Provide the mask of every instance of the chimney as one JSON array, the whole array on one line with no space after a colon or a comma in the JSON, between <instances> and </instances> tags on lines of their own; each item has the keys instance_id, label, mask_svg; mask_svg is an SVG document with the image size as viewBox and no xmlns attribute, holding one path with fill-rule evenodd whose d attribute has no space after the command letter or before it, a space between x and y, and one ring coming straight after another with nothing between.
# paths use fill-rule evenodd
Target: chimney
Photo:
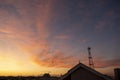
<instances>
[{"instance_id":1,"label":"chimney","mask_svg":"<svg viewBox=\"0 0 120 80\"><path fill-rule=\"evenodd\" d=\"M116 68L114 69L115 75L115 80L120 80L120 68Z\"/></svg>"}]
</instances>

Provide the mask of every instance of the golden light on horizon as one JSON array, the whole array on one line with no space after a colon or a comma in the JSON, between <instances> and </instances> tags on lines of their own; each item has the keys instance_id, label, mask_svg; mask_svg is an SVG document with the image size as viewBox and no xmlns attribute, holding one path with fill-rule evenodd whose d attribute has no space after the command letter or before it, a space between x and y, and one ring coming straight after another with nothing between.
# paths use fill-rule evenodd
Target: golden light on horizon
<instances>
[{"instance_id":1,"label":"golden light on horizon","mask_svg":"<svg viewBox=\"0 0 120 80\"><path fill-rule=\"evenodd\" d=\"M30 75L40 75L45 73L49 73L50 71L50 74L55 74L59 75L66 72L68 69L69 68L59 68L59 71L58 68L45 67L39 66L33 63L34 64L32 64L27 61L21 62L17 60L17 61L13 59L9 58L10 59L6 58L0 57L0 63L1 61L0 70L1 74L0 75L10 76L8 75L16 76L21 75L25 76Z\"/></svg>"},{"instance_id":2,"label":"golden light on horizon","mask_svg":"<svg viewBox=\"0 0 120 80\"><path fill-rule=\"evenodd\" d=\"M16 49L14 53L14 50L10 51L11 50L7 51L5 49L4 53L6 52L6 54L1 54L4 52L2 51L0 51L1 56L0 57L0 70L1 74L0 75L9 76L9 75L14 76L20 76L18 75L22 76L20 75L24 76L35 75L39 75L50 72L50 74L55 75L53 74L59 75L64 73L69 69L67 68L59 68L59 69L56 67L57 68L53 67L45 67L41 65L41 66L36 64L33 62L31 62L30 58L26 58L29 56L21 55L15 55L17 51L18 54L17 50ZM20 51L19 53L21 53Z\"/></svg>"}]
</instances>

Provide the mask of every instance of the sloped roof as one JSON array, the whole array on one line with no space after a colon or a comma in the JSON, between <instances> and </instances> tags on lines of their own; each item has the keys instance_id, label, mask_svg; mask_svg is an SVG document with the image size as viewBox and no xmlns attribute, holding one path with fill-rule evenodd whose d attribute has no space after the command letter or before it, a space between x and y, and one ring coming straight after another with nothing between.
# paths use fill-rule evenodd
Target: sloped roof
<instances>
[{"instance_id":1,"label":"sloped roof","mask_svg":"<svg viewBox=\"0 0 120 80\"><path fill-rule=\"evenodd\" d=\"M80 63L78 64L67 72L66 74L62 76L59 80L62 80L67 77L79 68L81 67L97 75L98 76L103 78L107 80L113 80L104 75L93 69L81 63Z\"/></svg>"}]
</instances>

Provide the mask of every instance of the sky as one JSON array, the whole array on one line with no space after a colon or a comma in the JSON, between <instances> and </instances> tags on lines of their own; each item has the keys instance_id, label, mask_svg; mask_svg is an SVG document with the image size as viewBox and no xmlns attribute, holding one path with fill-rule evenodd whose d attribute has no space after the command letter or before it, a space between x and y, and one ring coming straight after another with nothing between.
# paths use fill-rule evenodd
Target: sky
<instances>
[{"instance_id":1,"label":"sky","mask_svg":"<svg viewBox=\"0 0 120 80\"><path fill-rule=\"evenodd\" d=\"M0 71L0 75L8 76L9 74L14 76L19 75L27 76L25 75L38 75L48 73L56 75L60 75L65 73L71 68L80 62L88 66L88 54L87 47L90 46L92 55L94 60L95 68L98 71L102 73L107 74L113 75L113 69L120 67L120 36L119 38L120 30L120 0L0 0Z\"/></svg>"}]
</instances>

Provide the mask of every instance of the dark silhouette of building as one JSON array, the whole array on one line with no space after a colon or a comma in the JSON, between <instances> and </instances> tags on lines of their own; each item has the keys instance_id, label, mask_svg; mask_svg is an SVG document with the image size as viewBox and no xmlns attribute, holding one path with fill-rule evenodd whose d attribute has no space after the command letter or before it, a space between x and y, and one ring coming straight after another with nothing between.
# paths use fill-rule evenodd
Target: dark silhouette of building
<instances>
[{"instance_id":1,"label":"dark silhouette of building","mask_svg":"<svg viewBox=\"0 0 120 80\"><path fill-rule=\"evenodd\" d=\"M115 76L115 80L120 80L120 68L116 68L115 70L114 68Z\"/></svg>"},{"instance_id":2,"label":"dark silhouette of building","mask_svg":"<svg viewBox=\"0 0 120 80\"><path fill-rule=\"evenodd\" d=\"M58 77L52 76L48 76L48 74L44 74L43 76L0 76L0 80L58 80L60 78Z\"/></svg>"},{"instance_id":3,"label":"dark silhouette of building","mask_svg":"<svg viewBox=\"0 0 120 80\"><path fill-rule=\"evenodd\" d=\"M47 77L47 78L51 77L49 73L45 73L43 76L43 77Z\"/></svg>"},{"instance_id":4,"label":"dark silhouette of building","mask_svg":"<svg viewBox=\"0 0 120 80\"><path fill-rule=\"evenodd\" d=\"M78 64L67 72L66 74L62 76L59 80L112 80L112 79L106 76L91 68L81 63Z\"/></svg>"}]
</instances>

